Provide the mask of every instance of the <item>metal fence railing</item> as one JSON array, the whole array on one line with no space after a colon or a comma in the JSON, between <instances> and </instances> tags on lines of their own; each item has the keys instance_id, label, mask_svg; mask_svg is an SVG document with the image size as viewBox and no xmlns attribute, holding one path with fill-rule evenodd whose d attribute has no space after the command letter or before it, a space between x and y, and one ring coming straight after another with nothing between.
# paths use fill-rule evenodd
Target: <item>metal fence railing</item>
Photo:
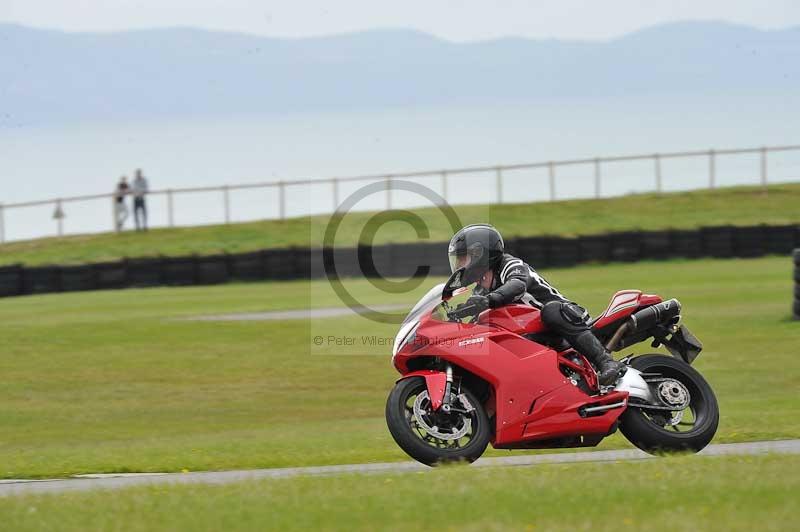
<instances>
[{"instance_id":1,"label":"metal fence railing","mask_svg":"<svg viewBox=\"0 0 800 532\"><path fill-rule=\"evenodd\" d=\"M257 189L270 189L277 193L277 208L270 212L261 212L251 219L287 218L287 189L306 188L323 185L330 188L330 203L326 213L334 212L340 205L341 187L349 183L382 181L385 186L385 204L374 208L392 209L395 196L391 182L400 179L415 179L433 183L445 201L451 202L448 192L448 184L457 176L478 175L494 180L487 185L495 197L483 196L483 203L502 203L508 199L504 193L504 183L513 173L525 170L540 170L546 172L546 179L540 184L546 191L545 201L569 198L569 194L559 194L559 181L558 170L570 167L589 167L592 186L582 188L585 194L596 198L614 196L604 192L604 184L613 183L615 176L603 171L611 164L651 161L652 168L649 172L638 170L637 180L640 190L660 192L665 190L665 174L663 166L667 160L684 159L706 159L705 178L696 175L686 189L715 188L720 184L719 160L724 157L749 155L758 157L757 168L748 169L749 183L767 186L770 181L769 155L781 152L800 152L800 144L739 149L721 149L600 157L519 164L458 168L398 173L312 179L288 180L227 185L151 190L147 199L162 197L165 222L153 225L172 227L176 225L175 198L179 195L206 193L216 194L221 207L221 216L210 216L201 223L231 223L236 206L232 205L231 194L236 191L247 191ZM106 193L23 202L0 204L0 243L6 241L8 224L11 214L27 209L47 207L55 222L55 229L34 236L65 235L65 213L69 204L107 201L111 215L107 228L112 231L116 229L116 212L113 206L114 193ZM76 232L102 232L104 224L98 222L93 230L84 230ZM795 176L781 177L783 181L800 181L800 169Z\"/></svg>"}]
</instances>

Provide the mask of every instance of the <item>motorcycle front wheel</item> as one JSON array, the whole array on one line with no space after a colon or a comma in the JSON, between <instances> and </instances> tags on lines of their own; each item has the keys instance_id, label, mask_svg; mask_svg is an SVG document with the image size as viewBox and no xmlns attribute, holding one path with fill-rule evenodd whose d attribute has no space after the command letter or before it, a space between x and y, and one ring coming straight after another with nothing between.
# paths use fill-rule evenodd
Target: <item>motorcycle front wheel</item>
<instances>
[{"instance_id":1,"label":"motorcycle front wheel","mask_svg":"<svg viewBox=\"0 0 800 532\"><path fill-rule=\"evenodd\" d=\"M470 463L478 459L486 449L491 435L489 420L483 406L469 390L463 388L451 396L451 412L444 412L442 408L436 411L432 409L425 382L422 377L413 377L399 381L392 390L387 400L386 409L386 419L389 430L396 443L410 456L421 463L431 466L443 463L464 461Z\"/></svg>"},{"instance_id":2,"label":"motorcycle front wheel","mask_svg":"<svg viewBox=\"0 0 800 532\"><path fill-rule=\"evenodd\" d=\"M630 365L642 373L656 399L655 408L649 408L645 405L635 406L630 405L620 418L620 431L637 447L651 454L680 451L699 452L711 441L715 434L719 423L719 407L712 389L700 373L683 361L671 356L652 354L635 357Z\"/></svg>"}]
</instances>

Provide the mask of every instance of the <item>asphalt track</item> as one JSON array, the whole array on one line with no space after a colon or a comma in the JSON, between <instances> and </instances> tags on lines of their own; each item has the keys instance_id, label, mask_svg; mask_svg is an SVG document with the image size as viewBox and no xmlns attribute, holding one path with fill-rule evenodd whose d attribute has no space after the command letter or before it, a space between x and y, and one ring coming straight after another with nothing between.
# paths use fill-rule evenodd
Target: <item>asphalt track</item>
<instances>
[{"instance_id":1,"label":"asphalt track","mask_svg":"<svg viewBox=\"0 0 800 532\"><path fill-rule=\"evenodd\" d=\"M306 467L210 472L83 475L64 479L32 480L0 480L0 497L24 494L38 494L97 489L113 489L156 484L220 484L259 479L276 479L300 476L328 476L342 474L371 474L425 471L430 469L416 462L398 462ZM658 459L636 449L514 456L480 459L469 467L492 467L533 466L543 464L589 462L613 462L652 459ZM725 444L711 444L699 454L706 456L775 454L800 454L800 440L782 440Z\"/></svg>"}]
</instances>

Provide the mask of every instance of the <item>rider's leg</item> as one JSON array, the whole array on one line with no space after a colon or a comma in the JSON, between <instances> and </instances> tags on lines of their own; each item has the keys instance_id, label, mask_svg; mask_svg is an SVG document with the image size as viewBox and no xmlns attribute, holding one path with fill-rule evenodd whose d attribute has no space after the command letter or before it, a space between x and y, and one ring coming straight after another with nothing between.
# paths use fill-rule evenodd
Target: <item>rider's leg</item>
<instances>
[{"instance_id":1,"label":"rider's leg","mask_svg":"<svg viewBox=\"0 0 800 532\"><path fill-rule=\"evenodd\" d=\"M542 320L547 327L561 335L570 343L572 347L592 361L598 368L598 375L600 383L604 385L612 384L625 369L624 365L615 361L599 340L591 331L588 325L588 313L581 307L575 304L553 301L544 305L541 312Z\"/></svg>"}]
</instances>

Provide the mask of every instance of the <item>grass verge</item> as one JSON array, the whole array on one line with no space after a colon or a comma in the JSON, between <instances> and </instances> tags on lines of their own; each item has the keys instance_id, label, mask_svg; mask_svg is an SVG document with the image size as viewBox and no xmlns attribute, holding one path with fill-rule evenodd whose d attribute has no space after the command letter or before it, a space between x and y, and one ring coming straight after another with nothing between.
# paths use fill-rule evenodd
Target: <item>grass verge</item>
<instances>
[{"instance_id":1,"label":"grass verge","mask_svg":"<svg viewBox=\"0 0 800 532\"><path fill-rule=\"evenodd\" d=\"M800 488L800 476L791 473L800 469L800 456L669 457L668 458L639 462L547 465L515 468L481 469L460 466L413 474L303 478L247 482L221 486L197 485L164 485L123 490L13 497L0 500L4 524L9 530L144 530L401 530L434 528L445 530L562 530L577 531L659 530L680 531L711 530L794 530L800 513L793 496Z\"/></svg>"}]
</instances>

